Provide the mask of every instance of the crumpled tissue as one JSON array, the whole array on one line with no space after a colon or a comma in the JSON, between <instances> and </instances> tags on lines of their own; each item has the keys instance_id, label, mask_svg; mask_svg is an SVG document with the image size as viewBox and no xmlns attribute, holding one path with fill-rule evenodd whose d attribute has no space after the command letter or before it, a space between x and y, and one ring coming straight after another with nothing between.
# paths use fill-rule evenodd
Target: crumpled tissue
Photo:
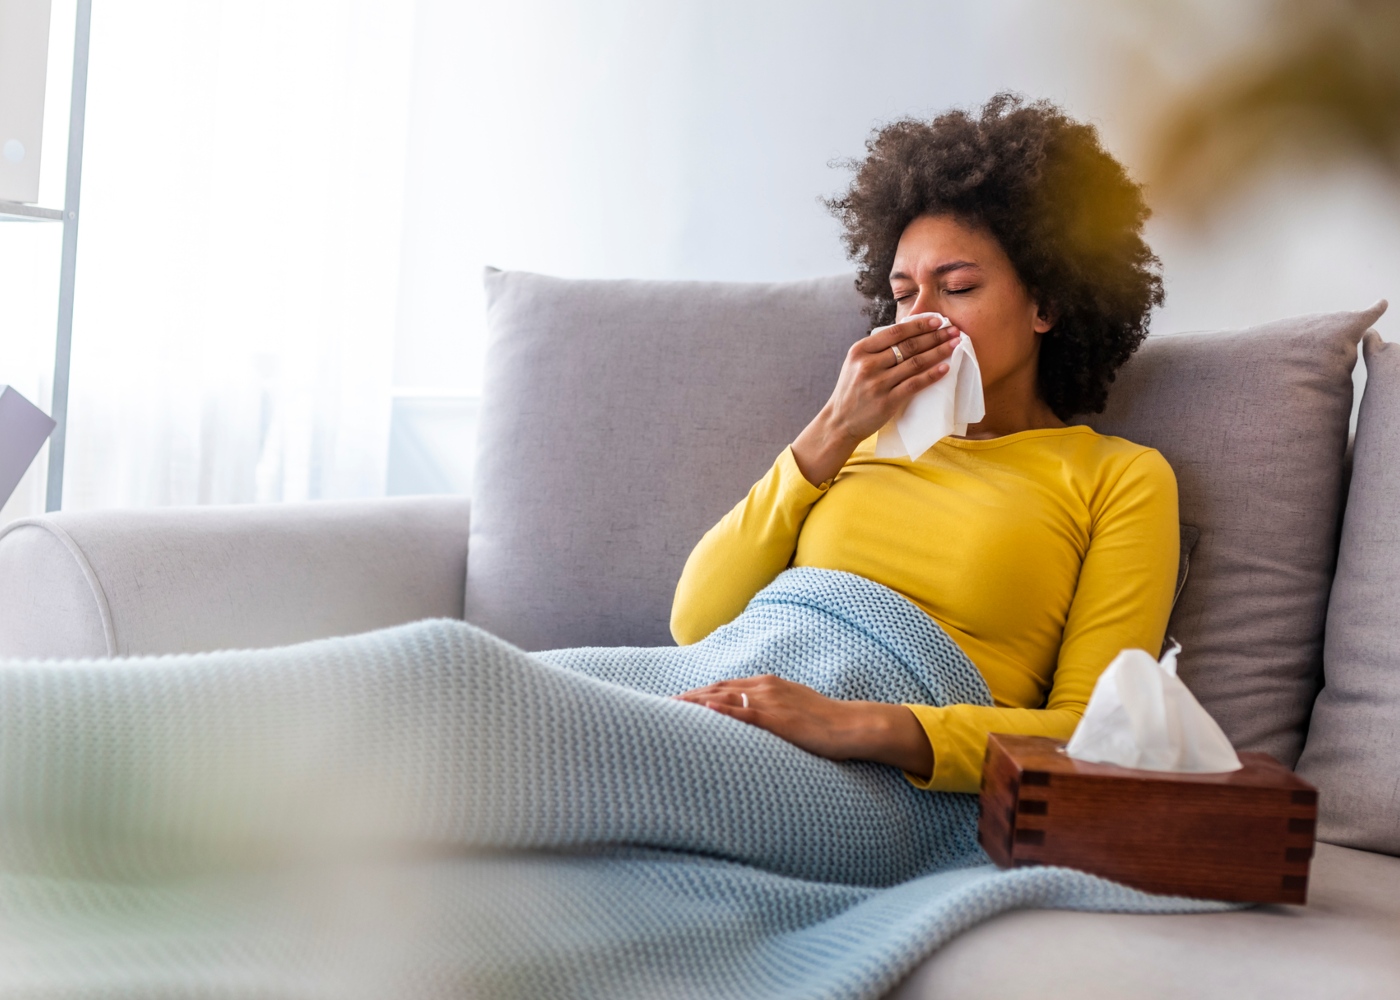
<instances>
[{"instance_id":1,"label":"crumpled tissue","mask_svg":"<svg viewBox=\"0 0 1400 1000\"><path fill-rule=\"evenodd\" d=\"M1065 750L1070 757L1090 762L1107 763L1147 770L1204 773L1229 772L1243 767L1227 737L1176 674L1176 660L1181 646L1174 644L1159 662L1143 649L1122 650L1099 678L1083 716Z\"/></svg>"},{"instance_id":2,"label":"crumpled tissue","mask_svg":"<svg viewBox=\"0 0 1400 1000\"><path fill-rule=\"evenodd\" d=\"M876 457L886 458L905 457L915 460L946 435L964 435L968 425L984 419L985 411L980 368L970 339L964 333L947 362L949 369L944 376L909 400L902 412L890 420L878 433L875 450ZM934 312L942 320L939 329L945 329L952 324L946 317Z\"/></svg>"}]
</instances>

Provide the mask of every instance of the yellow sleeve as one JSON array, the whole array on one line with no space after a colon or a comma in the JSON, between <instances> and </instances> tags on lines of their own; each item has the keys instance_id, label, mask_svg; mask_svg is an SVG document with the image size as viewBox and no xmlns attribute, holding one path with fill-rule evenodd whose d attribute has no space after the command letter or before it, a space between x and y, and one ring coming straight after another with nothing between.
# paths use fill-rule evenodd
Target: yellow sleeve
<instances>
[{"instance_id":1,"label":"yellow sleeve","mask_svg":"<svg viewBox=\"0 0 1400 1000\"><path fill-rule=\"evenodd\" d=\"M685 645L698 641L739 615L752 597L790 565L803 522L824 491L805 480L788 448L781 453L769 471L729 513L703 536L688 558L674 594L670 631L678 644Z\"/></svg>"},{"instance_id":2,"label":"yellow sleeve","mask_svg":"<svg viewBox=\"0 0 1400 1000\"><path fill-rule=\"evenodd\" d=\"M928 782L908 776L918 787L941 791L978 792L988 733L1042 735L1068 740L1076 727L1100 674L1123 648L1141 648L1158 655L1170 615L1179 553L1179 535L1176 479L1168 463L1157 451L1147 451L1133 459L1109 489L1091 525L1091 536L1062 637L1052 688L1044 709L1004 708L958 705L943 707L909 705L927 733L934 753L934 770Z\"/></svg>"}]
</instances>

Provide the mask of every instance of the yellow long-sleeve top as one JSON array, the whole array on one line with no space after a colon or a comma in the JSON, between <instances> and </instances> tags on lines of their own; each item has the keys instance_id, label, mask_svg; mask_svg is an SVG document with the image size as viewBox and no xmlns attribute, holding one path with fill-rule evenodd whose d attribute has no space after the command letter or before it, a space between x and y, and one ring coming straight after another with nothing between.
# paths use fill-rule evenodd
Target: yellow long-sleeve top
<instances>
[{"instance_id":1,"label":"yellow long-sleeve top","mask_svg":"<svg viewBox=\"0 0 1400 1000\"><path fill-rule=\"evenodd\" d=\"M934 755L934 773L919 787L962 792L977 791L989 732L1071 736L1099 675L1122 648L1160 649L1170 611L1179 552L1176 480L1170 466L1157 451L1080 426L1020 432L986 441L946 437L917 460L875 458L873 437L861 444L826 491L806 481L787 448L741 502L702 538L688 559L675 593L670 629L679 644L693 643L738 615L753 596L789 565L848 571L886 585L921 607L956 641L985 678L996 707L909 705L927 733Z\"/></svg>"}]
</instances>

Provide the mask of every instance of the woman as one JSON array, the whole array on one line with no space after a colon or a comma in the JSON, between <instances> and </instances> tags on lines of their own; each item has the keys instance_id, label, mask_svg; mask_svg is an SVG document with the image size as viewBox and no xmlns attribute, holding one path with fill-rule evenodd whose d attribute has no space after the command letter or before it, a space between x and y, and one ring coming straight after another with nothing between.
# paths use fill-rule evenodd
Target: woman
<instances>
[{"instance_id":1,"label":"woman","mask_svg":"<svg viewBox=\"0 0 1400 1000\"><path fill-rule=\"evenodd\" d=\"M1148 213L1139 188L1099 143L1095 132L1045 102L1029 105L999 94L975 117L956 111L929 122L899 121L876 133L846 195L833 203L877 327L849 350L831 398L768 472L692 551L676 590L671 627L679 644L694 643L739 614L751 597L789 565L848 571L887 585L918 605L952 637L983 674L996 707L895 705L830 699L802 685L770 676L724 681L679 696L774 733L817 755L894 764L921 788L976 792L989 732L1071 736L1101 671L1124 648L1160 649L1171 605L1179 542L1175 475L1158 452L1066 422L1076 415L1102 411L1113 375L1146 336L1149 310L1163 301L1159 265L1140 235ZM973 343L983 379L986 415L962 437L945 438L915 460L874 457L875 434L912 396L948 373L947 358L964 335ZM954 325L942 331L932 312L946 315Z\"/></svg>"}]
</instances>

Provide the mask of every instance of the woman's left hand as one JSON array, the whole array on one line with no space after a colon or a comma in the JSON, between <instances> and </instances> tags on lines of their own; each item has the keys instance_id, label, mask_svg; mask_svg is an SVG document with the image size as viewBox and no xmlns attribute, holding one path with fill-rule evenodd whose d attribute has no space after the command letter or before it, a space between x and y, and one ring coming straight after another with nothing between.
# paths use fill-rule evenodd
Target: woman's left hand
<instances>
[{"instance_id":1,"label":"woman's left hand","mask_svg":"<svg viewBox=\"0 0 1400 1000\"><path fill-rule=\"evenodd\" d=\"M933 753L919 720L905 706L863 701L847 701L829 698L806 686L770 674L724 681L677 695L678 699L701 705L741 721L763 728L811 753L834 760L861 759L890 764L925 778L933 772Z\"/></svg>"}]
</instances>

